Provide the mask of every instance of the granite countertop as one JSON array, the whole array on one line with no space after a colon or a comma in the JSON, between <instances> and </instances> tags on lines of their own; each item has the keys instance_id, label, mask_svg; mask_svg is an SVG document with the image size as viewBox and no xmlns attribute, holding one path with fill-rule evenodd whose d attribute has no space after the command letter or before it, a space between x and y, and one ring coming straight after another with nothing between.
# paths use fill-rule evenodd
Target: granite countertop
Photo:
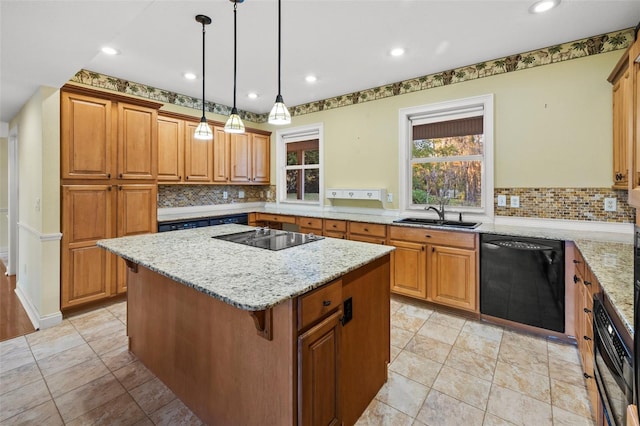
<instances>
[{"instance_id":1,"label":"granite countertop","mask_svg":"<svg viewBox=\"0 0 640 426\"><path fill-rule=\"evenodd\" d=\"M249 311L264 310L314 289L393 251L393 247L329 238L278 251L271 251L216 239L211 236L247 231L255 228L242 225L221 225L216 226L103 240L98 241L97 245L131 261L238 308Z\"/></svg>"},{"instance_id":2,"label":"granite countertop","mask_svg":"<svg viewBox=\"0 0 640 426\"><path fill-rule=\"evenodd\" d=\"M484 233L574 241L601 285L605 294L609 299L629 331L633 334L633 233L627 233L563 229L559 220L559 226L554 228L530 226L519 226L485 223L473 229L433 227L430 228L461 232ZM396 215L360 214L307 210L258 206L224 211L220 210L190 214L159 215L159 221L211 216L241 212L260 212L372 223L412 227L426 227L421 225L393 223L400 217Z\"/></svg>"}]
</instances>

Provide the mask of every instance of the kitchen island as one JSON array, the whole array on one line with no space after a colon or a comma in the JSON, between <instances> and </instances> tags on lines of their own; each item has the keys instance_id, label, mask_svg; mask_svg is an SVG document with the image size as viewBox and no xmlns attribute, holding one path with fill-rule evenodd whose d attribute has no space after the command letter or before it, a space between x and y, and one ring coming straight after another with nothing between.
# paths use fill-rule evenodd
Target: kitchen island
<instances>
[{"instance_id":1,"label":"kitchen island","mask_svg":"<svg viewBox=\"0 0 640 426\"><path fill-rule=\"evenodd\" d=\"M239 224L103 240L97 244L127 260L128 303L127 328L130 350L207 424L261 425L354 424L386 380L390 346L389 307L390 247L328 238L280 251L271 251L212 238L217 235L246 231L253 229Z\"/></svg>"}]
</instances>

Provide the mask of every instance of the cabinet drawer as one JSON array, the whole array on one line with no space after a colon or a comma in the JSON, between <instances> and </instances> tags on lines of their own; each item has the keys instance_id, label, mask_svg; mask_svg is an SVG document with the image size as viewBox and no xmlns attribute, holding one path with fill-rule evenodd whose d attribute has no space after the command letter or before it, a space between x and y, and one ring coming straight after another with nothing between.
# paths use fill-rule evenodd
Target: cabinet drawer
<instances>
[{"instance_id":1,"label":"cabinet drawer","mask_svg":"<svg viewBox=\"0 0 640 426\"><path fill-rule=\"evenodd\" d=\"M296 222L296 217L292 216L282 215L276 214L260 213L256 213L256 221L264 221L284 223L288 223L295 224Z\"/></svg>"},{"instance_id":2,"label":"cabinet drawer","mask_svg":"<svg viewBox=\"0 0 640 426\"><path fill-rule=\"evenodd\" d=\"M367 236L386 237L386 225L380 224L376 224L356 222L349 222L349 232L352 234L356 234L363 235Z\"/></svg>"},{"instance_id":3,"label":"cabinet drawer","mask_svg":"<svg viewBox=\"0 0 640 426\"><path fill-rule=\"evenodd\" d=\"M342 220L325 219L324 226L325 231L344 232L346 232L346 221Z\"/></svg>"},{"instance_id":4,"label":"cabinet drawer","mask_svg":"<svg viewBox=\"0 0 640 426\"><path fill-rule=\"evenodd\" d=\"M336 280L315 290L310 293L300 297L298 300L298 331L315 322L331 311L335 310L342 302L342 280Z\"/></svg>"},{"instance_id":5,"label":"cabinet drawer","mask_svg":"<svg viewBox=\"0 0 640 426\"><path fill-rule=\"evenodd\" d=\"M409 241L432 244L451 246L470 249L475 249L476 245L476 234L474 233L434 230L429 228L414 228L398 226L390 226L390 239Z\"/></svg>"},{"instance_id":6,"label":"cabinet drawer","mask_svg":"<svg viewBox=\"0 0 640 426\"><path fill-rule=\"evenodd\" d=\"M320 218L304 217L299 217L298 220L298 225L302 228L314 229L318 230L322 230L322 219Z\"/></svg>"}]
</instances>

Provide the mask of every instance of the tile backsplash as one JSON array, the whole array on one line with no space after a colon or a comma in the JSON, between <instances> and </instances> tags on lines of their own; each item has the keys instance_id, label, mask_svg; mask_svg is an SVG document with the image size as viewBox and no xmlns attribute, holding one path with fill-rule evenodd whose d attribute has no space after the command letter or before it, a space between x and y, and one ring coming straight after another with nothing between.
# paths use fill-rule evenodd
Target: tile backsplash
<instances>
[{"instance_id":1,"label":"tile backsplash","mask_svg":"<svg viewBox=\"0 0 640 426\"><path fill-rule=\"evenodd\" d=\"M510 216L553 219L630 223L635 222L635 209L627 204L627 190L614 190L610 188L495 188L494 193L495 216ZM616 211L609 212L604 210L604 198L616 198L617 207ZM511 196L519 196L520 208L509 207ZM506 195L507 206L499 207L497 201L498 195Z\"/></svg>"},{"instance_id":2,"label":"tile backsplash","mask_svg":"<svg viewBox=\"0 0 640 426\"><path fill-rule=\"evenodd\" d=\"M275 201L275 186L223 185L164 185L160 184L158 187L158 207L160 208L201 206L251 202ZM244 191L244 197L239 199L240 191ZM223 198L226 191L227 199Z\"/></svg>"}]
</instances>

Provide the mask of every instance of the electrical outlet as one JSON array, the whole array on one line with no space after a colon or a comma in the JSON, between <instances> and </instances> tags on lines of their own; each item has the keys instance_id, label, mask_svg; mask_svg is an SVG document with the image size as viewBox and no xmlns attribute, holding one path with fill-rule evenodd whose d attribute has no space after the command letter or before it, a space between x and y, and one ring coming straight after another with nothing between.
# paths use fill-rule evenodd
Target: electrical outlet
<instances>
[{"instance_id":1,"label":"electrical outlet","mask_svg":"<svg viewBox=\"0 0 640 426\"><path fill-rule=\"evenodd\" d=\"M510 199L510 207L514 208L518 208L520 207L520 203L519 196L511 196Z\"/></svg>"},{"instance_id":2,"label":"electrical outlet","mask_svg":"<svg viewBox=\"0 0 640 426\"><path fill-rule=\"evenodd\" d=\"M267 199L271 199L272 195L272 194L270 190L266 192L266 197Z\"/></svg>"},{"instance_id":3,"label":"electrical outlet","mask_svg":"<svg viewBox=\"0 0 640 426\"><path fill-rule=\"evenodd\" d=\"M393 195L392 193L388 193L387 196L387 202L393 202Z\"/></svg>"},{"instance_id":4,"label":"electrical outlet","mask_svg":"<svg viewBox=\"0 0 640 426\"><path fill-rule=\"evenodd\" d=\"M228 193L227 191L223 191L223 199L228 199Z\"/></svg>"},{"instance_id":5,"label":"electrical outlet","mask_svg":"<svg viewBox=\"0 0 640 426\"><path fill-rule=\"evenodd\" d=\"M615 198L604 198L604 211L613 212L617 211L617 199Z\"/></svg>"},{"instance_id":6,"label":"electrical outlet","mask_svg":"<svg viewBox=\"0 0 640 426\"><path fill-rule=\"evenodd\" d=\"M506 195L498 195L497 198L497 205L500 207L506 207L507 203L506 202Z\"/></svg>"},{"instance_id":7,"label":"electrical outlet","mask_svg":"<svg viewBox=\"0 0 640 426\"><path fill-rule=\"evenodd\" d=\"M239 199L243 199L245 196L245 192L243 190L239 190L238 193L238 197Z\"/></svg>"}]
</instances>

